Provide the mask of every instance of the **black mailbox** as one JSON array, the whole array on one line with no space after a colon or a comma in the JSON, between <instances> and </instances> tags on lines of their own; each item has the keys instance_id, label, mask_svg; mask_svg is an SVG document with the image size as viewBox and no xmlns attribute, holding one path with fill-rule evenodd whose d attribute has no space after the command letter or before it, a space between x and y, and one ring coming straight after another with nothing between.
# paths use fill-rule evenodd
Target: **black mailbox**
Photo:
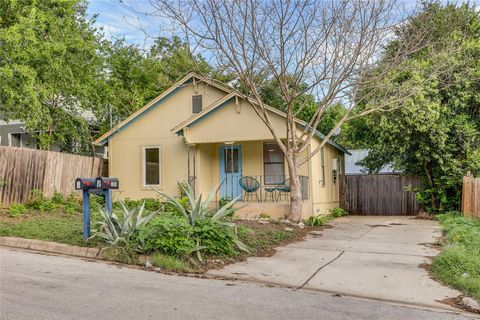
<instances>
[{"instance_id":1,"label":"black mailbox","mask_svg":"<svg viewBox=\"0 0 480 320\"><path fill-rule=\"evenodd\" d=\"M111 189L118 189L119 187L119 182L118 178L102 177L97 177L95 180L95 187L98 189L104 189L102 190Z\"/></svg>"},{"instance_id":2,"label":"black mailbox","mask_svg":"<svg viewBox=\"0 0 480 320\"><path fill-rule=\"evenodd\" d=\"M75 189L78 190L84 190L95 189L95 183L96 179L94 178L77 178L75 182Z\"/></svg>"}]
</instances>

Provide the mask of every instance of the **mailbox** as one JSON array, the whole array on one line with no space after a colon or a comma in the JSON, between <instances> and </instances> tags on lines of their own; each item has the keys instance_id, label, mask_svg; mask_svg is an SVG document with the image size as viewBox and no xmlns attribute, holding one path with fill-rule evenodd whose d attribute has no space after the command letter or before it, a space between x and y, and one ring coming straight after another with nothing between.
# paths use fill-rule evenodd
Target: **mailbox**
<instances>
[{"instance_id":1,"label":"mailbox","mask_svg":"<svg viewBox=\"0 0 480 320\"><path fill-rule=\"evenodd\" d=\"M118 178L99 177L95 178L77 178L75 181L75 190L83 190L83 236L86 241L90 236L90 194L95 194L102 195L105 200L105 209L110 216L112 213L112 189L118 189L119 185L119 181Z\"/></svg>"},{"instance_id":2,"label":"mailbox","mask_svg":"<svg viewBox=\"0 0 480 320\"><path fill-rule=\"evenodd\" d=\"M97 177L95 180L95 188L98 189L106 190L109 189L118 189L119 187L119 183L118 178L101 177Z\"/></svg>"},{"instance_id":3,"label":"mailbox","mask_svg":"<svg viewBox=\"0 0 480 320\"><path fill-rule=\"evenodd\" d=\"M75 189L78 190L86 190L93 189L97 188L95 186L96 179L94 178L77 178L75 182Z\"/></svg>"}]
</instances>

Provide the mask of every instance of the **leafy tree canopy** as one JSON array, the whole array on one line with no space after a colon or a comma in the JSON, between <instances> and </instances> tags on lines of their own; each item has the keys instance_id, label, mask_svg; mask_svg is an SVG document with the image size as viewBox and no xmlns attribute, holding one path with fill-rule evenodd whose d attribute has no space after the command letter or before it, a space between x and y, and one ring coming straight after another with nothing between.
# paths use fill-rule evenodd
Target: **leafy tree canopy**
<instances>
[{"instance_id":1,"label":"leafy tree canopy","mask_svg":"<svg viewBox=\"0 0 480 320\"><path fill-rule=\"evenodd\" d=\"M105 132L160 94L188 72L195 70L214 78L221 78L200 55L192 55L186 43L177 37L170 38L158 37L149 51L145 52L136 46L127 44L123 39L111 42L105 40L100 30L93 28L94 20L86 17L86 0L46 1L22 0L0 0L0 110L7 120L18 120L25 123L25 129L37 139L40 148L47 149L54 144L60 145L64 151L79 153L92 153L91 142L100 133Z\"/></svg>"},{"instance_id":2,"label":"leafy tree canopy","mask_svg":"<svg viewBox=\"0 0 480 320\"><path fill-rule=\"evenodd\" d=\"M82 0L68 0L62 1L46 0L42 1L26 0L0 0L0 108L6 119L16 119L24 122L27 130L37 137L41 148L48 148L54 141L70 149L90 136L84 114L86 110L91 110L102 103L104 86L102 82L103 65L101 57L98 53L101 41L96 31L92 26L93 21L86 18L86 2Z\"/></svg>"},{"instance_id":3,"label":"leafy tree canopy","mask_svg":"<svg viewBox=\"0 0 480 320\"><path fill-rule=\"evenodd\" d=\"M418 24L427 25L432 32L424 36L420 41L430 41L436 44L433 48L425 49L412 54L404 63L410 65L411 72L399 74L392 74L393 83L411 88L412 95L402 103L402 107L390 113L378 113L365 118L359 119L350 125L350 136L357 140L359 145L367 146L371 151L369 155L363 162L370 172L375 172L388 163L408 174L421 176L424 181L424 188L416 194L427 210L435 212L459 208L461 197L461 178L469 171L480 174L480 16L476 9L467 5L442 5L438 3L425 4L424 10L398 31L399 39L391 44L387 51L386 58L402 48L402 42L419 41L418 35L414 31ZM377 103L367 99L367 103Z\"/></svg>"}]
</instances>

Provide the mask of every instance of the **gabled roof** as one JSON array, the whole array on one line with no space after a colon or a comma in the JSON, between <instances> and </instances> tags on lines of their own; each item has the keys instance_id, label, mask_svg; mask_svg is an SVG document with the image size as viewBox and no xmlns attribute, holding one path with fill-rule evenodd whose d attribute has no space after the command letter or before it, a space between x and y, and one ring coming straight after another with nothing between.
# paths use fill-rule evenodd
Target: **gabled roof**
<instances>
[{"instance_id":1,"label":"gabled roof","mask_svg":"<svg viewBox=\"0 0 480 320\"><path fill-rule=\"evenodd\" d=\"M177 134L185 128L199 122L202 118L221 107L232 98L238 98L243 99L252 104L258 104L254 100L242 94L233 88L217 81L209 79L195 73L189 73L156 98L124 120L100 137L93 143L96 145L104 145L108 140L112 136L128 125L141 115L145 114L148 110L156 105L171 94L177 89L193 78L224 91L227 95L218 100L198 113L187 119L173 128L171 131ZM265 105L265 107L268 111L286 118L286 113L275 108ZM345 153L350 154L344 147L329 139L328 143L339 150ZM295 118L296 123L305 128L309 125L305 121ZM315 130L315 136L323 140L325 139L325 136L317 130Z\"/></svg>"},{"instance_id":2,"label":"gabled roof","mask_svg":"<svg viewBox=\"0 0 480 320\"><path fill-rule=\"evenodd\" d=\"M258 104L257 102L250 98L240 93L234 89L230 87L230 93L224 97L218 100L200 112L184 121L176 126L170 130L174 133L178 134L185 128L194 125L199 122L203 118L209 114L221 108L227 102L233 98L237 98L246 100L251 104ZM287 117L286 113L279 110L275 108L265 105L266 110L282 117ZM326 141L334 147L343 152L350 155L349 151L342 146L331 140ZM308 123L295 117L295 122L300 126L304 128L308 127ZM325 135L319 131L315 129L315 136L323 140L325 139Z\"/></svg>"},{"instance_id":3,"label":"gabled roof","mask_svg":"<svg viewBox=\"0 0 480 320\"><path fill-rule=\"evenodd\" d=\"M183 85L194 78L213 86L227 93L228 93L233 89L229 89L224 85L212 80L210 80L192 72L188 74L182 78L168 89L143 107L135 112L127 118L115 126L110 130L94 141L94 145L104 145L108 140L112 136L119 132L123 128L127 126L160 102L164 99L170 95L176 90Z\"/></svg>"}]
</instances>

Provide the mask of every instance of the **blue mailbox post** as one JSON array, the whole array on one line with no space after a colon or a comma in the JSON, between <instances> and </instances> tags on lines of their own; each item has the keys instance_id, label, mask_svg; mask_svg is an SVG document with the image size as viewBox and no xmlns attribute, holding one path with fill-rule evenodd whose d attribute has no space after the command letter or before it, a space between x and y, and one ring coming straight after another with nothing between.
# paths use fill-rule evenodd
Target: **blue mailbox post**
<instances>
[{"instance_id":1,"label":"blue mailbox post","mask_svg":"<svg viewBox=\"0 0 480 320\"><path fill-rule=\"evenodd\" d=\"M83 190L83 237L86 241L90 236L90 194L96 194L104 196L105 200L105 206L108 213L111 214L112 212L112 189L118 189L119 183L117 178L99 177L95 178L77 178L75 182L75 190Z\"/></svg>"}]
</instances>

